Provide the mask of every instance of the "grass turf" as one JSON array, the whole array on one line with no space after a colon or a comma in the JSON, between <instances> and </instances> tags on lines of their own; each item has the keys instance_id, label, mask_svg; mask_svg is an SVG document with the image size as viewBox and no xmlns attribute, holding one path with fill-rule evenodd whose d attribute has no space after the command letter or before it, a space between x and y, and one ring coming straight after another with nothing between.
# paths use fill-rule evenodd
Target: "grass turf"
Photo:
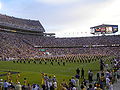
<instances>
[{"instance_id":1,"label":"grass turf","mask_svg":"<svg viewBox=\"0 0 120 90\"><path fill-rule=\"evenodd\" d=\"M20 81L23 85L23 80L24 82L23 78L27 78L27 79L30 84L37 83L35 84L40 84L41 86L41 72L47 73L49 77L50 76L51 76L55 75L57 79L59 88L60 86L60 84L64 78L68 83L69 78L70 80L73 75L74 77L76 73L76 69L79 68L80 68L81 71L81 68L84 68L85 72L85 78L87 78L88 70L90 69L92 70L94 74L98 71L99 71L99 61L97 61L99 60L88 63L73 63L67 62L65 66L62 65L62 62L60 66L56 63L58 62L54 62L53 65L53 66L49 63L51 62L47 62L47 64L40 64L36 63L38 64L30 63L31 64L25 63L27 64L21 63L14 63L11 61L0 61L0 71L9 71L9 70L11 71L20 72ZM16 76L18 75L15 74L11 76L13 77L12 78L13 82L17 81L16 80ZM3 78L5 80L7 76L4 76L0 77L1 78Z\"/></svg>"}]
</instances>

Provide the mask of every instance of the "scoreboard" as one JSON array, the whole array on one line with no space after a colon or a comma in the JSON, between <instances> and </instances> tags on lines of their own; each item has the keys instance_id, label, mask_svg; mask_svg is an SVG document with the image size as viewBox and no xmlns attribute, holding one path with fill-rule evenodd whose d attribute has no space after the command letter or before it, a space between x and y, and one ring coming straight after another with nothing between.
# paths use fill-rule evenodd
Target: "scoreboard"
<instances>
[{"instance_id":1,"label":"scoreboard","mask_svg":"<svg viewBox=\"0 0 120 90\"><path fill-rule=\"evenodd\" d=\"M102 24L103 25L93 26L95 27L90 27L91 31L91 34L110 34L118 32L118 25L114 25Z\"/></svg>"}]
</instances>

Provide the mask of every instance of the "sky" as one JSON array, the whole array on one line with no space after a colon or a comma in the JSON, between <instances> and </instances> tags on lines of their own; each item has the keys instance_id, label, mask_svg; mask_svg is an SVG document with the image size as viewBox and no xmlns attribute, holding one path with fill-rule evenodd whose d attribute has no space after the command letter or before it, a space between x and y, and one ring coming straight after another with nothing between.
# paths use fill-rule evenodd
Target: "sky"
<instances>
[{"instance_id":1,"label":"sky","mask_svg":"<svg viewBox=\"0 0 120 90\"><path fill-rule=\"evenodd\" d=\"M107 24L120 25L120 11L119 13L120 5L120 0L0 0L0 13L3 14L20 18L35 20L39 20L45 29L47 33L55 33L56 35L56 37L75 37L88 36L92 36L92 34L90 34L90 27L103 24ZM119 31L115 34L120 34L120 31Z\"/></svg>"}]
</instances>

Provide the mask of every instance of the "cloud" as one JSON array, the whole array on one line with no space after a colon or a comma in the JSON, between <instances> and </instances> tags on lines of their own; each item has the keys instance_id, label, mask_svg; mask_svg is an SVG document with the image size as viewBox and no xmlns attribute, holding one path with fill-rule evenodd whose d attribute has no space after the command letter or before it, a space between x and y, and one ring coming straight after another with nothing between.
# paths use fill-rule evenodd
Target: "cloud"
<instances>
[{"instance_id":1,"label":"cloud","mask_svg":"<svg viewBox=\"0 0 120 90\"><path fill-rule=\"evenodd\" d=\"M2 7L2 3L0 1L0 10Z\"/></svg>"},{"instance_id":2,"label":"cloud","mask_svg":"<svg viewBox=\"0 0 120 90\"><path fill-rule=\"evenodd\" d=\"M90 32L90 27L93 26L105 23L106 24L116 24L120 25L120 12L118 11L120 7L119 2L120 4L120 1L118 0L29 0L29 2L26 0L8 0L9 2L6 0L7 1L3 3L4 5L0 11L8 15L18 17L32 19L36 19L40 20L40 21L45 28L47 33L48 32L64 33L68 32L72 33L73 31L77 33L78 31L80 35L81 33L79 32ZM70 36L72 35L71 33Z\"/></svg>"},{"instance_id":3,"label":"cloud","mask_svg":"<svg viewBox=\"0 0 120 90\"><path fill-rule=\"evenodd\" d=\"M118 10L120 7L119 5L120 1L118 0L108 0L106 1L97 3L93 3L84 5L81 6L80 4L76 4L74 7L74 5L70 7L64 8L64 11L63 9L57 10L59 11L55 13L56 17L54 16L55 18L52 17L53 21L52 23L49 23L49 25L53 26L53 28L51 27L49 28L48 26L48 30L55 31L56 33L60 33L64 32L62 33L71 32L88 32L90 36L90 27L102 24L104 23L105 24L115 24L120 25L120 12ZM54 24L56 27L56 28L54 28ZM57 29L56 29L57 27L59 28Z\"/></svg>"},{"instance_id":4,"label":"cloud","mask_svg":"<svg viewBox=\"0 0 120 90\"><path fill-rule=\"evenodd\" d=\"M120 24L119 21L120 23L120 12L118 10L120 7L119 5L120 1L118 0L112 0L114 1L110 0L112 1L108 2L104 5L102 5L101 10L100 8L99 12L96 13L96 17L95 17L91 20L92 22L97 24L98 22L100 25L100 21L101 23L110 24Z\"/></svg>"},{"instance_id":5,"label":"cloud","mask_svg":"<svg viewBox=\"0 0 120 90\"><path fill-rule=\"evenodd\" d=\"M108 1L110 0L35 0L38 2L42 3L55 5L68 4L79 3L83 4L92 3L96 3L101 2Z\"/></svg>"},{"instance_id":6,"label":"cloud","mask_svg":"<svg viewBox=\"0 0 120 90\"><path fill-rule=\"evenodd\" d=\"M71 3L79 1L80 0L35 0L41 3L52 4L62 4Z\"/></svg>"},{"instance_id":7,"label":"cloud","mask_svg":"<svg viewBox=\"0 0 120 90\"><path fill-rule=\"evenodd\" d=\"M92 18L96 17L97 13L102 9L100 7L104 5L106 5L102 2L100 3L94 3L82 5L80 4L81 3L77 4L64 8L62 8L57 11L55 11L57 12L53 14L56 15L50 19L53 19L51 20L52 22L50 23L52 27L52 24L54 28L54 24L56 27L56 25L61 28L62 31L68 31L66 32L71 31L77 31L81 32L82 30L90 32L89 31L90 24L89 24Z\"/></svg>"}]
</instances>

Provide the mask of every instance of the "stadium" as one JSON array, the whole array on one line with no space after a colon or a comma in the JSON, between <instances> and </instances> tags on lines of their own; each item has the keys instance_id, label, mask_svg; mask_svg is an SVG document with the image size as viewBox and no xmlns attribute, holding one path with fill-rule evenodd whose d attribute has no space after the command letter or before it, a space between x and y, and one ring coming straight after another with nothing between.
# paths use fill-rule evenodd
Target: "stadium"
<instances>
[{"instance_id":1,"label":"stadium","mask_svg":"<svg viewBox=\"0 0 120 90\"><path fill-rule=\"evenodd\" d=\"M97 26L91 27L92 31L92 34L103 34L102 36L80 37L75 37L57 38L55 37L55 33L47 33L42 25L39 20L34 20L18 18L11 16L0 14L0 66L1 81L2 83L2 79L7 80L7 82L11 83L11 85L14 83L19 85L20 83L23 85L22 90L29 90L30 86L31 84L31 88L38 88L37 84L38 86L44 90L84 90L85 87L92 88L99 88L97 89L87 89L90 90L112 90L108 88L113 85L111 84L118 81L116 80L119 79L119 74L115 74L119 72L120 63L119 58L120 60L120 35L106 35L104 34L114 33L118 31L118 26L114 25L107 25L105 24ZM108 79L109 83L109 85L108 86L108 82L104 85L99 82L105 82L103 81L105 80L101 81L102 77L106 78L105 83ZM52 82L52 77L56 77L57 81ZM94 79L88 76L88 71L89 71L90 76L92 72L92 77L94 77ZM9 90L13 90L15 89L10 86L9 85ZM97 79L99 79L98 82L95 78L97 73ZM106 75L106 73L109 74L109 79ZM83 75L82 68L85 70ZM114 75L110 77L111 73L116 75ZM77 72L77 68L81 70ZM55 87L56 83L59 84ZM0 88L3 88L2 84ZM75 89L70 89L70 88L74 88ZM33 89L36 90L40 90L38 89ZM100 76L98 74L99 72ZM105 75L103 75L104 72ZM68 80L71 79L71 81ZM68 83L70 84L65 84Z\"/></svg>"}]
</instances>

